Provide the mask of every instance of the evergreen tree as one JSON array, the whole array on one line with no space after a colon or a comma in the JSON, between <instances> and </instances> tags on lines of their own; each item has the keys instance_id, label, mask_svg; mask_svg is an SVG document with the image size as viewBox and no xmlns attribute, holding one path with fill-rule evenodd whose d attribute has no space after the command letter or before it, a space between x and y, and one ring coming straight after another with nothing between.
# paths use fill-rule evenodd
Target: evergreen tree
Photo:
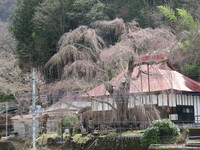
<instances>
[{"instance_id":1,"label":"evergreen tree","mask_svg":"<svg viewBox=\"0 0 200 150\"><path fill-rule=\"evenodd\" d=\"M16 4L17 6L12 17L13 21L11 28L11 32L12 32L14 36L17 41L17 44L16 53L19 59L20 66L23 67L26 63L31 62L35 62L37 59L37 55L35 52L35 44L33 40L33 24L32 20L35 10L35 8L43 1L41 0L18 0Z\"/></svg>"},{"instance_id":2,"label":"evergreen tree","mask_svg":"<svg viewBox=\"0 0 200 150\"><path fill-rule=\"evenodd\" d=\"M108 19L104 12L105 5L98 0L37 0L19 0L17 4L17 8L14 13L13 18L13 22L11 30L18 43L17 42L17 47L16 52L18 56L21 66L26 66L28 62L32 62L37 65L44 65L48 60L56 51L56 46L58 41L63 34L71 29L75 29L80 25L89 25L92 21Z\"/></svg>"}]
</instances>

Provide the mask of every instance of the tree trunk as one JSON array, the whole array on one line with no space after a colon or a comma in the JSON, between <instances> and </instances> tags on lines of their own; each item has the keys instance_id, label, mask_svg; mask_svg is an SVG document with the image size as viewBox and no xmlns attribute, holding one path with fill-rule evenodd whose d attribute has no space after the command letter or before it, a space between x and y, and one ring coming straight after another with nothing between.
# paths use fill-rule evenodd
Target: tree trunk
<instances>
[{"instance_id":1,"label":"tree trunk","mask_svg":"<svg viewBox=\"0 0 200 150\"><path fill-rule=\"evenodd\" d=\"M117 120L119 121L120 128L121 126L122 128L128 126L129 115L128 110L129 97L130 85L130 80L128 79L124 80L126 81L121 82L121 83L118 90L113 94L117 97L115 97L115 101L117 108L117 118L118 116Z\"/></svg>"}]
</instances>

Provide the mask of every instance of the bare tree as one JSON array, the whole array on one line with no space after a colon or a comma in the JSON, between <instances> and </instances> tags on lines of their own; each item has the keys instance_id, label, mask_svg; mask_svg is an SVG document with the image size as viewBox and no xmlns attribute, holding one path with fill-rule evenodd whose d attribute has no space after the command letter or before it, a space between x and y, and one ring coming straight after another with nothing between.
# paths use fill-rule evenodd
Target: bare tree
<instances>
[{"instance_id":1,"label":"bare tree","mask_svg":"<svg viewBox=\"0 0 200 150\"><path fill-rule=\"evenodd\" d=\"M15 46L15 41L11 34L9 33L8 28L9 27L8 23L7 23L0 21L0 36L1 34L0 39L0 51L2 54L2 51L7 52L12 52Z\"/></svg>"},{"instance_id":2,"label":"bare tree","mask_svg":"<svg viewBox=\"0 0 200 150\"><path fill-rule=\"evenodd\" d=\"M137 80L143 72L143 74L149 74L149 72L142 71L139 66L138 70L138 74L134 77L132 77L133 70L138 66L146 64L147 65L149 65L158 64L166 61L166 59L164 59L160 61L157 62L153 60L154 61L146 61L134 64L135 60L134 57L131 57L129 61L128 68L128 70L124 76L125 76L125 80L122 80L119 85L119 86L114 88L113 85L107 82L105 88L106 86L106 90L112 95L117 107L116 109L118 118L119 122L120 120L121 125L126 124L129 119L129 112L128 108L130 91L130 85L132 80Z\"/></svg>"},{"instance_id":3,"label":"bare tree","mask_svg":"<svg viewBox=\"0 0 200 150\"><path fill-rule=\"evenodd\" d=\"M106 89L110 94L115 104L107 102L100 98L89 97L91 101L95 101L98 103L103 103L112 108L116 115L118 120L123 123L129 121L129 110L128 106L129 102L130 88L131 81L136 80L143 74L149 74L139 67L143 65L149 65L149 66L166 61L164 60L158 62L154 61L134 62L138 51L141 55L147 52L150 54L153 53L159 53L166 52L176 41L176 37L171 32L166 29L140 29L135 22L125 24L122 19L116 19L116 20L109 22L110 21L96 22L91 25L92 29L81 25L80 27L63 35L58 44L58 51L47 63L45 67L47 74L51 77L53 71L58 71L58 82L50 83L49 90L50 99L57 98L57 101L66 95L64 93L71 91L81 92L85 92L101 83L105 84ZM113 87L112 82L109 81L119 73L123 72L128 65L128 71L124 74L125 78L119 83L117 87ZM133 78L132 74L134 69L138 69L138 73ZM53 96L54 93L62 93L58 96ZM142 107L140 110L145 111Z\"/></svg>"}]
</instances>

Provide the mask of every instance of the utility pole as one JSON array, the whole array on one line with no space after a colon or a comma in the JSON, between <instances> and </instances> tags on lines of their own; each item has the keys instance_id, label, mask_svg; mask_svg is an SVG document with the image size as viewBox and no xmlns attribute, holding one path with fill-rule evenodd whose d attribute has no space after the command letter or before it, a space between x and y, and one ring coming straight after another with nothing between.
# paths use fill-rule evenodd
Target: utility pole
<instances>
[{"instance_id":1,"label":"utility pole","mask_svg":"<svg viewBox=\"0 0 200 150\"><path fill-rule=\"evenodd\" d=\"M32 110L33 108L32 113L32 134L33 150L36 150L36 114L35 109L36 111L36 104L35 106L36 102L36 84L35 86L36 82L35 73L35 68L32 68Z\"/></svg>"},{"instance_id":2,"label":"utility pole","mask_svg":"<svg viewBox=\"0 0 200 150\"><path fill-rule=\"evenodd\" d=\"M8 102L6 102L6 138L7 140L8 132Z\"/></svg>"},{"instance_id":3,"label":"utility pole","mask_svg":"<svg viewBox=\"0 0 200 150\"><path fill-rule=\"evenodd\" d=\"M61 138L62 146L62 150L64 150L63 143L64 143L63 140L63 117L61 120Z\"/></svg>"}]
</instances>

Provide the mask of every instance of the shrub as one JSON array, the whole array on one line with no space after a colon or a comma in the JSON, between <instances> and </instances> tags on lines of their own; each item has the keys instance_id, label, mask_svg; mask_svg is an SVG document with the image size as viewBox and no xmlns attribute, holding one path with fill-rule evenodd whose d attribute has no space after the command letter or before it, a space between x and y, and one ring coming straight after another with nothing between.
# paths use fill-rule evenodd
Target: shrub
<instances>
[{"instance_id":1,"label":"shrub","mask_svg":"<svg viewBox=\"0 0 200 150\"><path fill-rule=\"evenodd\" d=\"M9 92L9 91L5 93L2 91L0 91L0 102L9 102L13 100L14 99L15 99L14 95Z\"/></svg>"},{"instance_id":2,"label":"shrub","mask_svg":"<svg viewBox=\"0 0 200 150\"><path fill-rule=\"evenodd\" d=\"M73 128L76 123L77 125L78 121L78 117L75 115L70 115L66 116L66 117L63 121L63 125L69 128Z\"/></svg>"},{"instance_id":3,"label":"shrub","mask_svg":"<svg viewBox=\"0 0 200 150\"><path fill-rule=\"evenodd\" d=\"M68 115L63 121L63 126L69 128L70 133L71 137L73 133L73 128L78 122L78 117L75 115Z\"/></svg>"},{"instance_id":4,"label":"shrub","mask_svg":"<svg viewBox=\"0 0 200 150\"><path fill-rule=\"evenodd\" d=\"M147 147L151 144L156 144L161 143L159 136L159 129L155 127L153 128L148 128L144 133L143 137L141 139L141 146L143 147Z\"/></svg>"},{"instance_id":5,"label":"shrub","mask_svg":"<svg viewBox=\"0 0 200 150\"><path fill-rule=\"evenodd\" d=\"M158 120L153 122L151 126L152 128L157 127L159 130L159 136L168 137L175 137L179 135L180 133L180 129L172 122L168 119L164 119L162 120Z\"/></svg>"},{"instance_id":6,"label":"shrub","mask_svg":"<svg viewBox=\"0 0 200 150\"><path fill-rule=\"evenodd\" d=\"M195 80L199 80L198 79L200 75L200 68L199 70L200 63L196 63L198 64L186 64L182 66L181 70L183 73L185 75Z\"/></svg>"},{"instance_id":7,"label":"shrub","mask_svg":"<svg viewBox=\"0 0 200 150\"><path fill-rule=\"evenodd\" d=\"M146 130L145 130L144 134L140 139L142 147L147 147L151 144L160 144L165 143L165 144L169 142L172 143L169 141L164 141L160 139L165 138L173 138L179 135L180 133L180 131L178 127L168 119L164 119L162 120L158 120L153 122L150 127Z\"/></svg>"}]
</instances>

